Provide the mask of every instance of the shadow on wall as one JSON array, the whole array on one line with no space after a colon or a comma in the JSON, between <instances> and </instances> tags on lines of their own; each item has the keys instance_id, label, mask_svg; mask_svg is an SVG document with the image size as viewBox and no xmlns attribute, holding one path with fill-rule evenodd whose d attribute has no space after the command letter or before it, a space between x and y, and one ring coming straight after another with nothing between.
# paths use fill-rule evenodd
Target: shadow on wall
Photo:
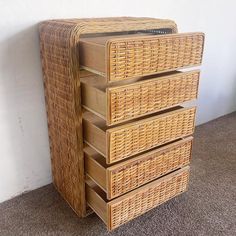
<instances>
[{"instance_id":1,"label":"shadow on wall","mask_svg":"<svg viewBox=\"0 0 236 236\"><path fill-rule=\"evenodd\" d=\"M39 51L39 46L38 25L33 25L10 37L2 40L0 36L0 131L0 202L26 191L45 185L51 182L49 149L45 106L41 67Z\"/></svg>"},{"instance_id":2,"label":"shadow on wall","mask_svg":"<svg viewBox=\"0 0 236 236\"><path fill-rule=\"evenodd\" d=\"M215 73L218 77L223 78L223 82L222 86L215 87L213 80L211 86L205 84L203 80L210 80L211 78L215 78L214 74L208 73L204 74L202 73L200 81L200 90L199 97L197 101L198 106L196 119L197 121L197 126L204 123L235 111L236 105L236 75L230 75L226 76L222 74L222 75ZM227 84L230 84L231 87L229 89Z\"/></svg>"},{"instance_id":3,"label":"shadow on wall","mask_svg":"<svg viewBox=\"0 0 236 236\"><path fill-rule=\"evenodd\" d=\"M236 67L234 66L235 62L232 60L236 52L236 47L232 47L233 39L226 39L230 41L222 45L223 39L219 40L218 37L216 41L215 35L208 32L206 35L206 39L204 48L203 63L201 67L200 83L199 90L199 94L197 102L198 106L197 113L197 124L202 124L207 122L211 120L232 112L236 110Z\"/></svg>"}]
</instances>

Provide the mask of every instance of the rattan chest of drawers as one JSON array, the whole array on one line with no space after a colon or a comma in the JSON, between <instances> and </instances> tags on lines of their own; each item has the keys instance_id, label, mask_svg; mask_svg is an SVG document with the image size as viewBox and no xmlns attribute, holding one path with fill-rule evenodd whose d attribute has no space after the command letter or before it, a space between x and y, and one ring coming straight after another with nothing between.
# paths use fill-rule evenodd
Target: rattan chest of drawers
<instances>
[{"instance_id":1,"label":"rattan chest of drawers","mask_svg":"<svg viewBox=\"0 0 236 236\"><path fill-rule=\"evenodd\" d=\"M178 34L176 25L173 21L148 18L138 18L125 17L119 18L52 20L43 22L40 26L40 41L47 110L53 179L54 185L76 213L81 217L85 217L92 209L105 223L110 231L187 190L192 147L192 136L194 129L196 108L179 106L183 103L197 98L200 70L190 70L182 72L176 70L201 65L204 40L204 33L192 33Z\"/></svg>"}]
</instances>

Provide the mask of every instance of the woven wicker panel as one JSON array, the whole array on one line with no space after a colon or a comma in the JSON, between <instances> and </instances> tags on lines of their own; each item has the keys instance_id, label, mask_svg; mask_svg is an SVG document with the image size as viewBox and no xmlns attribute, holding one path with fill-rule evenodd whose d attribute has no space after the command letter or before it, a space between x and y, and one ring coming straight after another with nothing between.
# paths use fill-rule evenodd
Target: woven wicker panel
<instances>
[{"instance_id":1,"label":"woven wicker panel","mask_svg":"<svg viewBox=\"0 0 236 236\"><path fill-rule=\"evenodd\" d=\"M171 175L171 177L164 178L160 183L156 185L144 188L143 191L138 191L121 200L117 199L117 202L115 203L108 204L110 217L110 222L109 229L113 229L148 211L149 210L163 203L185 191L186 191L188 183L189 177L189 169L185 169L175 175Z\"/></svg>"},{"instance_id":2,"label":"woven wicker panel","mask_svg":"<svg viewBox=\"0 0 236 236\"><path fill-rule=\"evenodd\" d=\"M175 70L177 69L201 64L202 58L204 38L204 34L200 33L192 33L190 34L180 34L145 37L138 39L109 40L107 54L108 69L107 76L109 81L115 81L127 79L140 76Z\"/></svg>"},{"instance_id":3,"label":"woven wicker panel","mask_svg":"<svg viewBox=\"0 0 236 236\"><path fill-rule=\"evenodd\" d=\"M111 125L147 114L159 111L163 109L172 107L178 104L197 98L199 77L199 71L193 71L191 72L181 73L161 78L152 79L146 81L124 86L111 88L107 90L108 96L108 108L107 117L108 125Z\"/></svg>"},{"instance_id":4,"label":"woven wicker panel","mask_svg":"<svg viewBox=\"0 0 236 236\"><path fill-rule=\"evenodd\" d=\"M128 125L123 128L117 128L111 129L107 131L109 147L108 156L108 163L115 162L124 159L128 157L147 150L159 145L161 145L179 138L192 134L194 130L195 115L196 109L194 108L191 108L178 111L171 112L159 117L158 116L153 118L144 120Z\"/></svg>"},{"instance_id":5,"label":"woven wicker panel","mask_svg":"<svg viewBox=\"0 0 236 236\"><path fill-rule=\"evenodd\" d=\"M49 135L52 167L53 181L57 189L78 215L81 216L86 216L86 207L84 173L83 144L82 133L82 117L81 112L80 89L79 58L77 46L81 34L92 33L117 32L126 31L150 31L154 33L161 33L165 29L170 29L172 33L177 32L176 24L172 21L147 18L119 17L114 18L71 19L51 20L40 23L40 43L42 64L44 77L45 97L47 108Z\"/></svg>"},{"instance_id":6,"label":"woven wicker panel","mask_svg":"<svg viewBox=\"0 0 236 236\"><path fill-rule=\"evenodd\" d=\"M119 167L115 167L110 170L108 168L108 177L109 181L108 198L110 199L116 197L136 188L159 177L184 166L190 163L191 154L192 146L192 137L186 141L181 141L177 144L171 144L169 148L159 151L159 149L146 154L142 158L126 163Z\"/></svg>"},{"instance_id":7,"label":"woven wicker panel","mask_svg":"<svg viewBox=\"0 0 236 236\"><path fill-rule=\"evenodd\" d=\"M80 101L75 99L76 94L75 85L70 79L73 75L70 64L71 62L71 52L69 48L69 39L72 26L65 24L59 24L56 22L46 22L41 25L40 32L40 40L42 63L44 75L45 99L46 99L50 146L52 166L53 181L57 189L71 206L74 208L78 215L82 216L85 215L85 196L83 193L84 185L81 181L79 185L77 181L83 176L84 176L83 169L78 167L83 165L83 161L79 150L83 147L81 142L78 142L78 136L82 137L76 113L80 113L80 105L75 110L75 104ZM81 197L77 197L79 193Z\"/></svg>"}]
</instances>

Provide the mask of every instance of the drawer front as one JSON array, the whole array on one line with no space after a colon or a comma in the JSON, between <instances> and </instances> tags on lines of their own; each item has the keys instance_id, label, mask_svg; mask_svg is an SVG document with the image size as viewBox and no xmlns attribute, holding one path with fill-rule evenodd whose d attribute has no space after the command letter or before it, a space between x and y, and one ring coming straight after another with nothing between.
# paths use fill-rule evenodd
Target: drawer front
<instances>
[{"instance_id":1,"label":"drawer front","mask_svg":"<svg viewBox=\"0 0 236 236\"><path fill-rule=\"evenodd\" d=\"M156 78L128 85L123 86L119 86L107 89L107 124L112 125L132 119L168 108L172 107L181 103L192 100L197 98L198 90L199 76L200 72L198 71L185 72L163 77Z\"/></svg>"},{"instance_id":2,"label":"drawer front","mask_svg":"<svg viewBox=\"0 0 236 236\"><path fill-rule=\"evenodd\" d=\"M141 187L122 196L111 201L107 201L104 196L98 188L88 184L86 189L87 195L87 202L90 207L100 216L105 223L110 231L129 221L141 215L157 206L186 191L187 189L189 178L189 166L183 168L152 182Z\"/></svg>"},{"instance_id":3,"label":"drawer front","mask_svg":"<svg viewBox=\"0 0 236 236\"><path fill-rule=\"evenodd\" d=\"M107 138L107 162L112 163L126 158L155 147L192 134L194 130L195 116L196 108L195 107L191 108L186 108L180 109L160 115L155 116L147 119L140 120L140 121L110 129L108 129L106 133Z\"/></svg>"},{"instance_id":4,"label":"drawer front","mask_svg":"<svg viewBox=\"0 0 236 236\"><path fill-rule=\"evenodd\" d=\"M204 40L204 34L200 33L188 33L186 34L172 34L156 36L148 36L135 38L119 39L109 40L107 44L107 65L106 76L109 82L133 78L135 77L165 72L187 67L200 65L202 61L202 57Z\"/></svg>"},{"instance_id":5,"label":"drawer front","mask_svg":"<svg viewBox=\"0 0 236 236\"><path fill-rule=\"evenodd\" d=\"M140 156L136 158L132 158L131 160L108 168L107 171L107 195L108 199L112 199L138 187L168 173L189 164L190 162L192 146L192 138L169 145L167 147L161 148Z\"/></svg>"}]
</instances>

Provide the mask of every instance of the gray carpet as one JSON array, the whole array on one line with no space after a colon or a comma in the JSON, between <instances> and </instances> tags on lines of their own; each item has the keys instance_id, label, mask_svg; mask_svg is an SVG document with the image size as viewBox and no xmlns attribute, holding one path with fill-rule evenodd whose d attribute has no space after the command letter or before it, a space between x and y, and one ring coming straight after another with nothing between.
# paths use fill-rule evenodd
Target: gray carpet
<instances>
[{"instance_id":1,"label":"gray carpet","mask_svg":"<svg viewBox=\"0 0 236 236\"><path fill-rule=\"evenodd\" d=\"M97 235L133 235L137 236L144 235L189 235L205 235L209 236L214 235L236 235L236 124L236 112L232 114L225 116L196 128L195 138L191 168L191 178L189 190L188 192L170 201L117 229L110 233L107 232L105 227L101 220L94 214L91 215L85 219L79 219L61 198L51 185L36 190L8 201L0 204L0 236L23 235Z\"/></svg>"}]
</instances>

